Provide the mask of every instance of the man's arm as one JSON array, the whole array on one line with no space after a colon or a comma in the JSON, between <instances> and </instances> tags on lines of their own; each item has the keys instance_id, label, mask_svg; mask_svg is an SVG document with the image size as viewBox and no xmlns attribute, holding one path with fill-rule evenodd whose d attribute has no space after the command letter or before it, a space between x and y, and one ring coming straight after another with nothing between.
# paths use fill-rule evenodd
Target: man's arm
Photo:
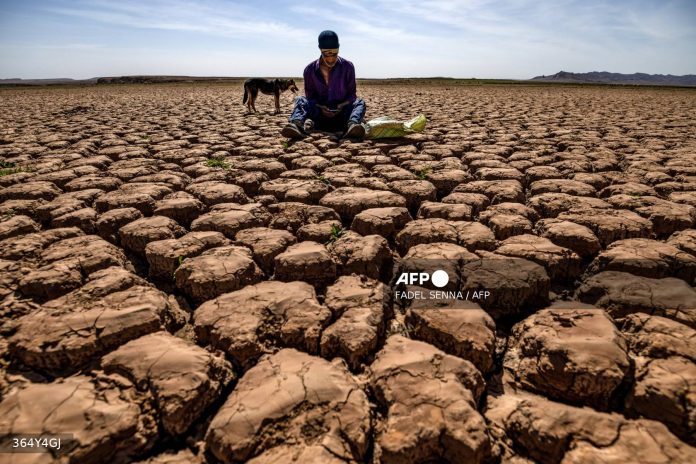
<instances>
[{"instance_id":1,"label":"man's arm","mask_svg":"<svg viewBox=\"0 0 696 464\"><path fill-rule=\"evenodd\" d=\"M305 68L303 75L305 91L305 96L311 104L316 104L318 97L318 91L315 86L312 77L311 64Z\"/></svg>"},{"instance_id":2,"label":"man's arm","mask_svg":"<svg viewBox=\"0 0 696 464\"><path fill-rule=\"evenodd\" d=\"M352 103L357 99L356 86L355 70L352 64L348 67L348 71L346 74L346 94L345 99L348 103Z\"/></svg>"}]
</instances>

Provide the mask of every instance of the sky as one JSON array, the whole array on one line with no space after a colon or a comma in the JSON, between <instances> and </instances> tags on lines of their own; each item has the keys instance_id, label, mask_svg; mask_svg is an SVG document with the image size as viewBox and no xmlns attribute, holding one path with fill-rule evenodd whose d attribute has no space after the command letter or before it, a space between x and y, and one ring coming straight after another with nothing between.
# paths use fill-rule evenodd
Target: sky
<instances>
[{"instance_id":1,"label":"sky","mask_svg":"<svg viewBox=\"0 0 696 464\"><path fill-rule=\"evenodd\" d=\"M84 1L80 0L0 0L0 78L81 78L128 75L170 75L260 77L301 76L305 65L318 57L317 36L323 29L335 30L340 37L340 55L354 62L357 78L418 77L497 78L528 79L538 75L550 75L562 70L573 72L605 71L626 73L643 72L654 74L696 74L696 0L627 0L623 1L569 0L345 0L305 1L157 0Z\"/></svg>"}]
</instances>

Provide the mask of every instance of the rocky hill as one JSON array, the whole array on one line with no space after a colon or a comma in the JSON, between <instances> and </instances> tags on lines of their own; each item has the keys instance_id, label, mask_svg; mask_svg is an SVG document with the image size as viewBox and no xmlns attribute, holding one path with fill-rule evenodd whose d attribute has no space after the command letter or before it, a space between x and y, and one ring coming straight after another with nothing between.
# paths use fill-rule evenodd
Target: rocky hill
<instances>
[{"instance_id":1,"label":"rocky hill","mask_svg":"<svg viewBox=\"0 0 696 464\"><path fill-rule=\"evenodd\" d=\"M530 80L537 81L567 83L586 83L609 84L636 85L661 85L684 86L696 86L696 75L685 75L681 76L656 74L635 73L631 74L626 74L606 72L599 72L595 71L586 73L576 73L561 71L553 75L547 76L541 75Z\"/></svg>"}]
</instances>

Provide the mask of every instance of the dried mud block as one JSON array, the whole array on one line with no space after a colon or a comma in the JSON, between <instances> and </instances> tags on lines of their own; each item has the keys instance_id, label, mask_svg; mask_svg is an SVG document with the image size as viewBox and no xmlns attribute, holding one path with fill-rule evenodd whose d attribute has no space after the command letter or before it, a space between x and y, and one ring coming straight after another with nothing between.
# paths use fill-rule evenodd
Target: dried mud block
<instances>
[{"instance_id":1,"label":"dried mud block","mask_svg":"<svg viewBox=\"0 0 696 464\"><path fill-rule=\"evenodd\" d=\"M380 405L387 410L387 416L376 437L376 454L382 463L391 463L437 461L477 463L486 461L490 453L490 445L485 422L476 409L476 405L485 387L483 378L477 369L470 362L447 354L428 344L395 335L388 338L385 346L377 355L369 370L370 382Z\"/></svg>"},{"instance_id":2,"label":"dried mud block","mask_svg":"<svg viewBox=\"0 0 696 464\"><path fill-rule=\"evenodd\" d=\"M402 196L388 191L378 190L356 187L341 187L325 195L320 201L320 205L334 209L341 217L344 222L351 222L356 215L365 210L373 208L394 207L406 207L407 203L406 199Z\"/></svg>"},{"instance_id":3,"label":"dried mud block","mask_svg":"<svg viewBox=\"0 0 696 464\"><path fill-rule=\"evenodd\" d=\"M0 258L11 260L27 259L26 260L38 259L44 248L57 241L73 237L84 235L83 231L75 227L52 229L9 238L0 242Z\"/></svg>"},{"instance_id":4,"label":"dried mud block","mask_svg":"<svg viewBox=\"0 0 696 464\"><path fill-rule=\"evenodd\" d=\"M664 359L653 359L641 357L636 358L636 381L626 401L626 408L629 414L637 415L662 422L676 435L693 446L696 444L696 381L696 366L693 361L677 356Z\"/></svg>"},{"instance_id":5,"label":"dried mud block","mask_svg":"<svg viewBox=\"0 0 696 464\"><path fill-rule=\"evenodd\" d=\"M362 236L354 232L349 231L328 245L329 252L337 264L337 271L338 275L358 274L379 280L381 276L386 276L391 268L392 260L392 253L386 239L378 235Z\"/></svg>"},{"instance_id":6,"label":"dried mud block","mask_svg":"<svg viewBox=\"0 0 696 464\"><path fill-rule=\"evenodd\" d=\"M497 168L493 167L484 167L476 170L475 174L478 179L486 181L493 180L511 180L522 181L524 177L522 173L518 169L510 167L505 168L501 167Z\"/></svg>"},{"instance_id":7,"label":"dried mud block","mask_svg":"<svg viewBox=\"0 0 696 464\"><path fill-rule=\"evenodd\" d=\"M558 169L552 166L532 166L525 170L525 183L529 185L536 181L540 180L557 179L562 179L563 175Z\"/></svg>"},{"instance_id":8,"label":"dried mud block","mask_svg":"<svg viewBox=\"0 0 696 464\"><path fill-rule=\"evenodd\" d=\"M490 250L494 248L496 244L493 232L485 226L477 222L457 221L449 221L442 219L418 219L408 223L396 237L396 245L401 254L406 253L411 247L421 244L440 242L447 242L461 245L472 251L479 249Z\"/></svg>"},{"instance_id":9,"label":"dried mud block","mask_svg":"<svg viewBox=\"0 0 696 464\"><path fill-rule=\"evenodd\" d=\"M51 227L61 228L62 227L77 227L89 234L95 233L96 229L95 221L97 220L98 213L92 208L82 208L76 211L59 216L52 220Z\"/></svg>"},{"instance_id":10,"label":"dried mud block","mask_svg":"<svg viewBox=\"0 0 696 464\"><path fill-rule=\"evenodd\" d=\"M333 285L327 288L325 301L325 305L330 309L336 321L324 330L321 337L320 346L321 356L328 358L338 356L342 357L352 369L357 370L377 348L380 336L384 334L386 319L390 314L389 299L386 285L364 276L351 275L339 277Z\"/></svg>"},{"instance_id":11,"label":"dried mud block","mask_svg":"<svg viewBox=\"0 0 696 464\"><path fill-rule=\"evenodd\" d=\"M486 195L478 193L469 193L455 192L457 193L452 193L442 198L442 203L460 205L466 205L470 207L472 216L476 216L490 205L490 200Z\"/></svg>"},{"instance_id":12,"label":"dried mud block","mask_svg":"<svg viewBox=\"0 0 696 464\"><path fill-rule=\"evenodd\" d=\"M208 181L189 184L186 188L187 192L192 194L207 206L210 206L223 203L233 203L244 204L249 201L243 189L239 186L223 182Z\"/></svg>"},{"instance_id":13,"label":"dried mud block","mask_svg":"<svg viewBox=\"0 0 696 464\"><path fill-rule=\"evenodd\" d=\"M106 373L114 372L126 376L140 389L149 391L153 397L165 430L172 435L183 434L219 396L224 388L234 377L230 363L220 355L212 354L190 342L180 339L166 332L156 332L128 342L102 358L101 363Z\"/></svg>"},{"instance_id":14,"label":"dried mud block","mask_svg":"<svg viewBox=\"0 0 696 464\"><path fill-rule=\"evenodd\" d=\"M524 192L522 186L518 180L479 180L458 185L451 193L476 193L485 195L489 199L492 204L507 202L520 203L524 203Z\"/></svg>"},{"instance_id":15,"label":"dried mud block","mask_svg":"<svg viewBox=\"0 0 696 464\"><path fill-rule=\"evenodd\" d=\"M169 217L185 227L189 227L192 221L199 217L205 210L205 205L197 199L193 198L166 198L156 202L153 214L155 215Z\"/></svg>"},{"instance_id":16,"label":"dried mud block","mask_svg":"<svg viewBox=\"0 0 696 464\"><path fill-rule=\"evenodd\" d=\"M20 215L16 215L0 221L0 241L10 238L31 233L38 232L40 229L40 225L38 224L28 216Z\"/></svg>"},{"instance_id":17,"label":"dried mud block","mask_svg":"<svg viewBox=\"0 0 696 464\"><path fill-rule=\"evenodd\" d=\"M82 286L64 295L49 301L43 304L41 308L62 310L88 307L107 295L116 292L125 290L134 286L140 286L147 287L149 284L144 279L121 267L112 266L95 272L86 277L86 280Z\"/></svg>"},{"instance_id":18,"label":"dried mud block","mask_svg":"<svg viewBox=\"0 0 696 464\"><path fill-rule=\"evenodd\" d=\"M350 228L354 231L364 236L375 234L380 235L390 240L412 219L407 209L403 207L387 207L385 208L377 208L367 209L355 215Z\"/></svg>"},{"instance_id":19,"label":"dried mud block","mask_svg":"<svg viewBox=\"0 0 696 464\"><path fill-rule=\"evenodd\" d=\"M685 231L676 232L670 236L666 243L675 247L696 257L696 230L683 230Z\"/></svg>"},{"instance_id":20,"label":"dried mud block","mask_svg":"<svg viewBox=\"0 0 696 464\"><path fill-rule=\"evenodd\" d=\"M438 196L444 196L448 194L458 185L467 181L474 180L468 171L460 169L444 168L446 169L438 169L428 173L427 176L427 180L433 184L437 190Z\"/></svg>"},{"instance_id":21,"label":"dried mud block","mask_svg":"<svg viewBox=\"0 0 696 464\"><path fill-rule=\"evenodd\" d=\"M42 266L27 273L19 282L18 289L23 294L39 301L44 301L56 298L80 286L87 276L97 271L113 266L117 266L132 270L132 266L121 250L117 248L95 235L68 238L54 243L46 248L41 254L39 262Z\"/></svg>"},{"instance_id":22,"label":"dried mud block","mask_svg":"<svg viewBox=\"0 0 696 464\"><path fill-rule=\"evenodd\" d=\"M0 434L21 433L44 434L72 434L72 440L61 440L61 449L53 454L22 454L6 455L9 462L57 462L61 463L74 462L93 464L107 462L128 462L147 451L157 439L157 425L150 410L144 404L143 399L133 398L132 389L125 388L121 391L118 384L114 385L107 378L101 381L85 376L74 376L48 383L30 384L7 395L0 404Z\"/></svg>"},{"instance_id":23,"label":"dried mud block","mask_svg":"<svg viewBox=\"0 0 696 464\"><path fill-rule=\"evenodd\" d=\"M269 210L272 214L273 218L270 222L269 227L288 231L294 233L302 226L308 224L313 224L333 220L340 220L339 216L333 209L321 206L311 205L295 202L283 202L269 205Z\"/></svg>"},{"instance_id":24,"label":"dried mud block","mask_svg":"<svg viewBox=\"0 0 696 464\"><path fill-rule=\"evenodd\" d=\"M620 321L620 327L628 343L630 350L638 355L653 358L666 358L674 356L680 356L696 362L696 330L678 322L659 316L650 315L643 313L635 313L627 316Z\"/></svg>"},{"instance_id":25,"label":"dried mud block","mask_svg":"<svg viewBox=\"0 0 696 464\"><path fill-rule=\"evenodd\" d=\"M497 240L504 240L514 236L532 233L533 225L531 221L525 217L517 214L491 213L487 214L488 210L483 212L479 219L481 222L492 230Z\"/></svg>"},{"instance_id":26,"label":"dried mud block","mask_svg":"<svg viewBox=\"0 0 696 464\"><path fill-rule=\"evenodd\" d=\"M30 268L20 262L0 259L0 301L6 297L14 293L21 278L27 273ZM4 316L8 316L3 310L2 315Z\"/></svg>"},{"instance_id":27,"label":"dried mud block","mask_svg":"<svg viewBox=\"0 0 696 464\"><path fill-rule=\"evenodd\" d=\"M552 281L563 282L572 282L579 277L582 271L582 265L580 257L571 250L556 245L548 239L528 234L511 237L503 241L494 253L502 255L527 259L543 266Z\"/></svg>"},{"instance_id":28,"label":"dried mud block","mask_svg":"<svg viewBox=\"0 0 696 464\"><path fill-rule=\"evenodd\" d=\"M672 432L693 446L696 442L696 368L696 331L690 327L662 317L638 313L627 316L622 322L621 328L632 352L636 354L636 381L626 401L628 412L662 422L669 427Z\"/></svg>"},{"instance_id":29,"label":"dried mud block","mask_svg":"<svg viewBox=\"0 0 696 464\"><path fill-rule=\"evenodd\" d=\"M575 196L562 193L544 193L530 198L527 202L527 205L534 209L543 218L556 218L559 214L567 212L574 209L578 211L589 209L595 210L602 209L611 209L612 205L603 200L596 198Z\"/></svg>"},{"instance_id":30,"label":"dried mud block","mask_svg":"<svg viewBox=\"0 0 696 464\"><path fill-rule=\"evenodd\" d=\"M367 458L371 428L369 401L356 380L343 366L290 349L283 349L277 353L263 358L241 378L232 393L213 419L206 435L207 448L216 458L225 463L245 462L262 463L307 463L362 462Z\"/></svg>"},{"instance_id":31,"label":"dried mud block","mask_svg":"<svg viewBox=\"0 0 696 464\"><path fill-rule=\"evenodd\" d=\"M629 420L618 414L598 412L588 408L580 408L557 403L535 395L520 395L504 394L496 397L490 397L485 415L491 427L491 435L506 451L519 450L536 462L577 464L591 462L616 464L630 462L650 463L655 462L693 462L696 458L696 450L682 442L668 431L664 425L650 420Z\"/></svg>"},{"instance_id":32,"label":"dried mud block","mask_svg":"<svg viewBox=\"0 0 696 464\"><path fill-rule=\"evenodd\" d=\"M148 243L145 249L145 253L149 266L149 273L150 277L155 277L172 279L175 271L180 264L187 258L194 257L211 248L223 246L230 243L220 232L191 232L176 239L169 239L156 241Z\"/></svg>"},{"instance_id":33,"label":"dried mud block","mask_svg":"<svg viewBox=\"0 0 696 464\"><path fill-rule=\"evenodd\" d=\"M288 282L299 280L307 282L319 288L323 287L333 282L336 276L336 272L337 264L325 246L319 243L306 241L298 243L290 246L283 252L277 255L274 259L275 274L274 275L277 280Z\"/></svg>"},{"instance_id":34,"label":"dried mud block","mask_svg":"<svg viewBox=\"0 0 696 464\"><path fill-rule=\"evenodd\" d=\"M547 239L559 246L572 250L584 259L596 256L601 251L601 245L595 234L587 227L572 222L555 219L543 219L537 222L535 229L538 235Z\"/></svg>"},{"instance_id":35,"label":"dried mud block","mask_svg":"<svg viewBox=\"0 0 696 464\"><path fill-rule=\"evenodd\" d=\"M604 308L615 319L621 318L627 315L638 312L657 315L678 321L696 329L696 290L681 279L673 278L654 279L616 271L605 271L587 278L578 289L576 293L577 298L584 302Z\"/></svg>"},{"instance_id":36,"label":"dried mud block","mask_svg":"<svg viewBox=\"0 0 696 464\"><path fill-rule=\"evenodd\" d=\"M177 238L185 234L186 230L179 225L172 219L162 216L154 216L140 219L127 224L119 229L120 242L124 248L131 251L140 256L145 256L145 249L148 243L160 240Z\"/></svg>"},{"instance_id":37,"label":"dried mud block","mask_svg":"<svg viewBox=\"0 0 696 464\"><path fill-rule=\"evenodd\" d=\"M470 252L464 247L452 243L440 242L417 245L409 249L402 259L398 261L398 267L394 274L421 272L433 273L438 270L442 270L447 272L449 279L448 283L443 287L439 288L434 286L431 282L424 283L429 289L454 291L458 290L461 283L459 276L459 268L467 262L474 260L479 260L478 256Z\"/></svg>"},{"instance_id":38,"label":"dried mud block","mask_svg":"<svg viewBox=\"0 0 696 464\"><path fill-rule=\"evenodd\" d=\"M317 301L315 291L310 285L303 282L286 282L268 281L253 285L249 285L238 291L224 294L215 299L202 304L194 313L194 325L197 336L201 343L207 343L228 353L234 361L245 369L250 368L262 354L270 350L275 346L294 347L314 354L319 352L319 343L322 329L327 325L331 317L331 312Z\"/></svg>"},{"instance_id":39,"label":"dried mud block","mask_svg":"<svg viewBox=\"0 0 696 464\"><path fill-rule=\"evenodd\" d=\"M480 213L479 218L484 223L494 218L498 215L514 215L523 217L531 222L535 222L539 219L537 212L533 209L520 203L504 202L489 206L485 210Z\"/></svg>"},{"instance_id":40,"label":"dried mud block","mask_svg":"<svg viewBox=\"0 0 696 464\"><path fill-rule=\"evenodd\" d=\"M417 219L441 218L443 219L457 221L470 221L472 218L472 209L469 205L463 204L458 204L440 203L429 201L424 201L420 206L417 213Z\"/></svg>"},{"instance_id":41,"label":"dried mud block","mask_svg":"<svg viewBox=\"0 0 696 464\"><path fill-rule=\"evenodd\" d=\"M630 239L613 242L605 251L600 253L588 267L587 272L593 274L605 271L612 271L625 272L640 276L652 278L674 277L681 278L693 286L696 275L696 257L684 252L673 246L660 241L645 239Z\"/></svg>"},{"instance_id":42,"label":"dried mud block","mask_svg":"<svg viewBox=\"0 0 696 464\"><path fill-rule=\"evenodd\" d=\"M45 308L22 317L17 322L17 331L9 340L9 350L12 357L31 367L53 371L71 370L87 364L97 356L134 338L159 330L168 310L167 298L163 293L150 287L135 286L126 290L112 293L84 307L72 308Z\"/></svg>"},{"instance_id":43,"label":"dried mud block","mask_svg":"<svg viewBox=\"0 0 696 464\"><path fill-rule=\"evenodd\" d=\"M35 270L28 272L18 283L17 288L20 293L37 301L45 301L53 299L65 294L82 285L83 277L80 271L79 263L73 261L69 262L61 262L49 264Z\"/></svg>"},{"instance_id":44,"label":"dried mud block","mask_svg":"<svg viewBox=\"0 0 696 464\"><path fill-rule=\"evenodd\" d=\"M79 191L91 188L96 188L106 192L113 191L119 188L123 183L120 179L111 176L95 175L90 175L86 176L83 176L70 181L65 184L64 189L69 192Z\"/></svg>"},{"instance_id":45,"label":"dried mud block","mask_svg":"<svg viewBox=\"0 0 696 464\"><path fill-rule=\"evenodd\" d=\"M272 275L274 268L274 258L288 247L296 242L295 238L290 232L262 227L251 228L240 231L236 234L235 242L251 249L253 254L254 259L259 265L266 275Z\"/></svg>"},{"instance_id":46,"label":"dried mud block","mask_svg":"<svg viewBox=\"0 0 696 464\"><path fill-rule=\"evenodd\" d=\"M122 251L118 248L95 235L86 235L84 236L71 237L53 243L46 248L41 254L41 263L73 262L77 262L81 271L84 275L88 275L99 270L113 266L117 266L132 270L132 266Z\"/></svg>"},{"instance_id":47,"label":"dried mud block","mask_svg":"<svg viewBox=\"0 0 696 464\"><path fill-rule=\"evenodd\" d=\"M155 201L160 200L173 193L172 189L167 185L162 183L142 183L131 180L131 181L121 186L119 191L129 194L146 194L153 198Z\"/></svg>"},{"instance_id":48,"label":"dried mud block","mask_svg":"<svg viewBox=\"0 0 696 464\"><path fill-rule=\"evenodd\" d=\"M134 208L140 211L144 216L148 216L152 215L155 205L155 199L150 195L143 193L127 193L120 190L115 190L104 194L97 198L94 203L95 209L100 213L104 213L111 210L125 208Z\"/></svg>"},{"instance_id":49,"label":"dried mud block","mask_svg":"<svg viewBox=\"0 0 696 464\"><path fill-rule=\"evenodd\" d=\"M686 204L691 206L696 207L696 191L687 191L683 192L675 192L669 193L668 198L671 201L682 204Z\"/></svg>"},{"instance_id":50,"label":"dried mud block","mask_svg":"<svg viewBox=\"0 0 696 464\"><path fill-rule=\"evenodd\" d=\"M479 251L480 260L468 262L461 267L462 292L487 291L491 294L478 303L496 320L509 315L524 312L533 308L548 304L550 280L546 271L543 267L531 261L525 259L500 255L483 251Z\"/></svg>"},{"instance_id":51,"label":"dried mud block","mask_svg":"<svg viewBox=\"0 0 696 464\"><path fill-rule=\"evenodd\" d=\"M214 205L209 213L200 216L191 223L191 231L215 231L223 233L226 237L232 240L238 232L244 229L255 227L265 227L271 221L272 217L268 210L259 203L253 203L242 205L231 203Z\"/></svg>"},{"instance_id":52,"label":"dried mud block","mask_svg":"<svg viewBox=\"0 0 696 464\"><path fill-rule=\"evenodd\" d=\"M621 194L607 198L607 201L617 208L629 209L652 222L653 230L658 237L665 237L675 232L693 227L696 217L696 210L693 206L676 203L653 196L634 196Z\"/></svg>"},{"instance_id":53,"label":"dried mud block","mask_svg":"<svg viewBox=\"0 0 696 464\"><path fill-rule=\"evenodd\" d=\"M296 232L298 241L311 241L323 243L329 242L329 241L336 238L331 236L337 233L335 232L343 229L341 222L338 220L331 220L327 221L323 221L315 224L307 224L300 227Z\"/></svg>"},{"instance_id":54,"label":"dried mud block","mask_svg":"<svg viewBox=\"0 0 696 464\"><path fill-rule=\"evenodd\" d=\"M97 234L106 240L112 243L119 244L119 239L118 232L120 228L131 222L135 221L143 217L142 213L137 208L119 208L105 212L98 217L95 223Z\"/></svg>"},{"instance_id":55,"label":"dried mud block","mask_svg":"<svg viewBox=\"0 0 696 464\"><path fill-rule=\"evenodd\" d=\"M34 199L32 200L7 200L0 203L0 215L4 216L11 215L24 215L30 217L35 217L37 208L46 203L46 201L42 199Z\"/></svg>"},{"instance_id":56,"label":"dried mud block","mask_svg":"<svg viewBox=\"0 0 696 464\"><path fill-rule=\"evenodd\" d=\"M41 222L47 225L48 224L58 217L69 213L74 212L87 206L84 201L78 199L73 197L69 197L65 195L60 195L51 201L36 208L36 218Z\"/></svg>"},{"instance_id":57,"label":"dried mud block","mask_svg":"<svg viewBox=\"0 0 696 464\"><path fill-rule=\"evenodd\" d=\"M539 311L513 327L503 365L520 387L544 394L551 398L581 405L587 405L599 410L609 410L626 376L630 374L631 366L626 341L603 309L576 309L566 308L550 308Z\"/></svg>"},{"instance_id":58,"label":"dried mud block","mask_svg":"<svg viewBox=\"0 0 696 464\"><path fill-rule=\"evenodd\" d=\"M254 261L251 252L248 248L233 245L219 247L210 249L195 257L183 260L174 273L174 279L177 287L195 302L201 302L206 301L228 292L232 292L240 289L247 285L254 284L263 279L263 274Z\"/></svg>"},{"instance_id":59,"label":"dried mud block","mask_svg":"<svg viewBox=\"0 0 696 464\"><path fill-rule=\"evenodd\" d=\"M262 183L259 190L260 194L269 194L274 196L278 201L297 202L311 204L315 204L325 195L329 192L329 188L325 183L320 180L314 179L304 179L280 178L267 181Z\"/></svg>"},{"instance_id":60,"label":"dried mud block","mask_svg":"<svg viewBox=\"0 0 696 464\"><path fill-rule=\"evenodd\" d=\"M414 302L406 314L406 322L411 328L411 337L429 343L448 354L462 358L472 363L480 371L485 374L492 370L495 351L495 322L479 305L471 301L457 300L444 303L435 302L431 304Z\"/></svg>"},{"instance_id":61,"label":"dried mud block","mask_svg":"<svg viewBox=\"0 0 696 464\"><path fill-rule=\"evenodd\" d=\"M585 183L576 180L564 179L547 179L533 182L529 187L531 197L532 196L540 195L546 193L561 193L574 196L578 196L595 197L597 192L594 187Z\"/></svg>"},{"instance_id":62,"label":"dried mud block","mask_svg":"<svg viewBox=\"0 0 696 464\"><path fill-rule=\"evenodd\" d=\"M560 220L564 220L576 223L587 227L594 232L603 247L605 247L618 240L634 238L649 238L652 232L652 223L646 219L629 210L601 209L571 209L570 211L561 213L556 217Z\"/></svg>"},{"instance_id":63,"label":"dried mud block","mask_svg":"<svg viewBox=\"0 0 696 464\"><path fill-rule=\"evenodd\" d=\"M406 205L409 210L413 211L417 211L421 204L426 201L435 201L437 192L435 186L430 182L426 180L401 180L397 181L391 182L388 185L389 189L395 193L400 195L406 199Z\"/></svg>"},{"instance_id":64,"label":"dried mud block","mask_svg":"<svg viewBox=\"0 0 696 464\"><path fill-rule=\"evenodd\" d=\"M618 195L637 196L656 196L657 194L653 188L647 185L635 182L627 182L625 183L619 183L610 185L602 189L599 193L599 197L603 198L607 198Z\"/></svg>"},{"instance_id":65,"label":"dried mud block","mask_svg":"<svg viewBox=\"0 0 696 464\"><path fill-rule=\"evenodd\" d=\"M175 453L173 452L166 452L142 461L139 461L135 464L205 464L204 458L200 455L196 455L190 450L187 448Z\"/></svg>"},{"instance_id":66,"label":"dried mud block","mask_svg":"<svg viewBox=\"0 0 696 464\"><path fill-rule=\"evenodd\" d=\"M24 182L0 189L0 202L8 200L13 200L52 199L63 193L54 183L45 181L31 181L27 182Z\"/></svg>"}]
</instances>

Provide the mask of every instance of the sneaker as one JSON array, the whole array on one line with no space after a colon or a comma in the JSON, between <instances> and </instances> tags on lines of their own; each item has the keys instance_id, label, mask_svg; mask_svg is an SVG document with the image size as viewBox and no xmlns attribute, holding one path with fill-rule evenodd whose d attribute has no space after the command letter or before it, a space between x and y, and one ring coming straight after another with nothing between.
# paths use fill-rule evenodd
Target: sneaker
<instances>
[{"instance_id":1,"label":"sneaker","mask_svg":"<svg viewBox=\"0 0 696 464\"><path fill-rule=\"evenodd\" d=\"M348 138L363 139L366 133L365 128L362 124L358 123L350 123L347 130L344 135L344 137Z\"/></svg>"},{"instance_id":2,"label":"sneaker","mask_svg":"<svg viewBox=\"0 0 696 464\"><path fill-rule=\"evenodd\" d=\"M305 120L303 128L305 133L310 133L314 128L314 121L310 119L306 119L308 120Z\"/></svg>"},{"instance_id":3,"label":"sneaker","mask_svg":"<svg viewBox=\"0 0 696 464\"><path fill-rule=\"evenodd\" d=\"M292 139L300 139L304 137L304 135L298 124L295 122L290 122L281 130L281 135L287 138Z\"/></svg>"}]
</instances>

